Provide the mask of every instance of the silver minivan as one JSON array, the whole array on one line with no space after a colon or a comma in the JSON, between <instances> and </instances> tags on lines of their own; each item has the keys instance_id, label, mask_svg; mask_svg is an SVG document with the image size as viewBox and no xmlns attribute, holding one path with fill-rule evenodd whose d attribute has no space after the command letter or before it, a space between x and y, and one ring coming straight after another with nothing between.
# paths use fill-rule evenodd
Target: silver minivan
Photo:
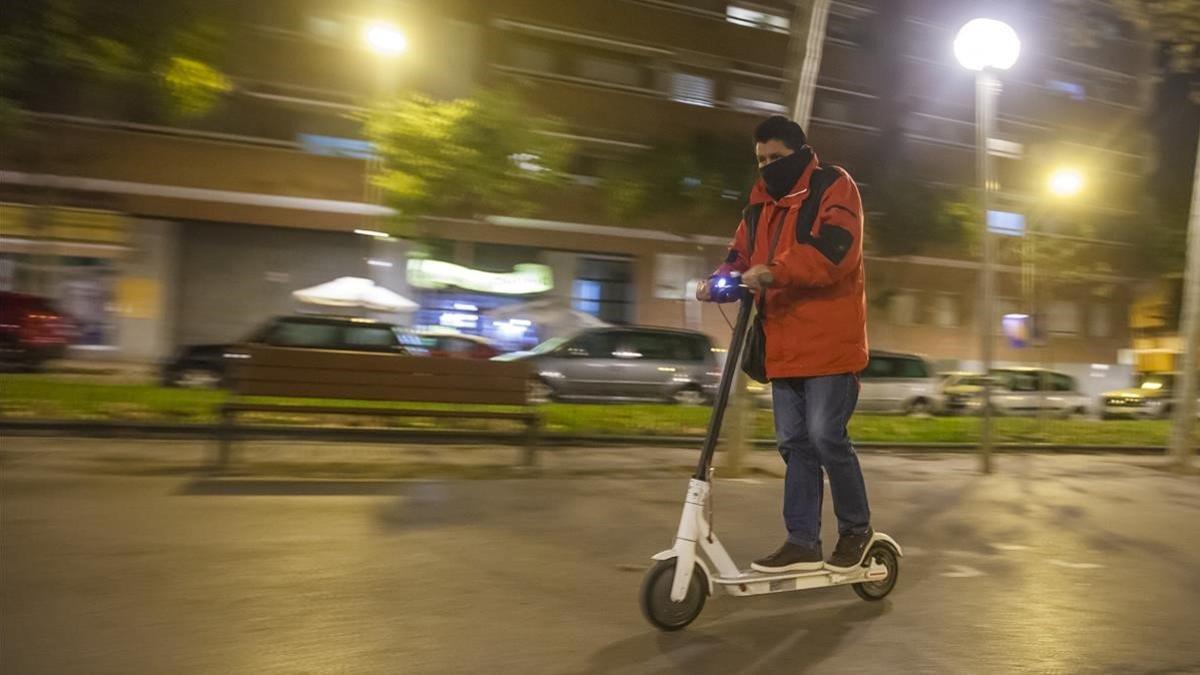
<instances>
[{"instance_id":1,"label":"silver minivan","mask_svg":"<svg viewBox=\"0 0 1200 675\"><path fill-rule=\"evenodd\" d=\"M1061 417L1086 417L1091 409L1088 397L1080 391L1076 379L1064 373L1031 367L996 368L991 371L993 386L991 397L993 411L999 415L1034 415L1045 414ZM979 414L982 409L982 392L984 381L981 375L968 373L948 373L943 387L947 412L954 414Z\"/></svg>"},{"instance_id":2,"label":"silver minivan","mask_svg":"<svg viewBox=\"0 0 1200 675\"><path fill-rule=\"evenodd\" d=\"M517 352L500 356L495 360L528 360L534 363L536 378L531 384L531 398L536 401L560 400L672 401L684 404L699 404L710 400L716 389L721 371L710 340L705 334L691 331L633 327L607 327L588 330L569 337L551 339L526 352Z\"/></svg>"},{"instance_id":3,"label":"silver minivan","mask_svg":"<svg viewBox=\"0 0 1200 675\"><path fill-rule=\"evenodd\" d=\"M925 415L942 411L940 380L929 363L918 355L876 351L871 351L868 365L861 374L861 385L858 406L859 411L870 412L903 413L913 415Z\"/></svg>"},{"instance_id":4,"label":"silver minivan","mask_svg":"<svg viewBox=\"0 0 1200 675\"><path fill-rule=\"evenodd\" d=\"M885 413L901 413L913 415L927 415L942 411L942 399L939 381L929 363L917 355L886 352L871 350L869 364L860 375L860 391L857 410L862 412ZM754 383L749 387L762 406L771 407L771 386Z\"/></svg>"}]
</instances>

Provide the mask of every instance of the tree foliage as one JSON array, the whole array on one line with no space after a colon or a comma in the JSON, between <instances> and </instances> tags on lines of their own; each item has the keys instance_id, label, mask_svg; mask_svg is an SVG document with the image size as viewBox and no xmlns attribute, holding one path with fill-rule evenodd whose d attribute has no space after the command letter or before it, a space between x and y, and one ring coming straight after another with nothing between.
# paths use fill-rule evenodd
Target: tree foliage
<instances>
[{"instance_id":1,"label":"tree foliage","mask_svg":"<svg viewBox=\"0 0 1200 675\"><path fill-rule=\"evenodd\" d=\"M63 95L61 88L88 81L144 87L156 93L166 114L193 117L207 113L232 86L220 68L235 5L227 0L160 0L143 4L110 0L26 0L7 4L0 16L0 100L10 110L38 103L40 97Z\"/></svg>"},{"instance_id":2,"label":"tree foliage","mask_svg":"<svg viewBox=\"0 0 1200 675\"><path fill-rule=\"evenodd\" d=\"M740 143L701 133L682 141L668 142L640 152L608 165L603 172L601 187L604 194L608 218L618 222L628 222L666 212L683 212L700 218L735 213L746 202L749 188L755 180L753 156L748 141Z\"/></svg>"},{"instance_id":3,"label":"tree foliage","mask_svg":"<svg viewBox=\"0 0 1200 675\"><path fill-rule=\"evenodd\" d=\"M1069 13L1070 20L1064 24L1069 31L1068 39L1077 44L1088 46L1100 46L1102 37L1108 32L1105 27L1109 18L1106 14L1113 14L1133 26L1140 35L1162 45L1165 64L1169 70L1177 72L1200 72L1200 0L1082 0L1055 0L1059 7Z\"/></svg>"},{"instance_id":4,"label":"tree foliage","mask_svg":"<svg viewBox=\"0 0 1200 675\"><path fill-rule=\"evenodd\" d=\"M881 184L871 197L869 207L874 214L869 220L866 230L866 245L875 253L888 256L917 254L928 247L951 245L966 251L971 246L979 218L978 208L970 202L968 194L945 188L930 186L907 175L900 175Z\"/></svg>"},{"instance_id":5,"label":"tree foliage","mask_svg":"<svg viewBox=\"0 0 1200 675\"><path fill-rule=\"evenodd\" d=\"M535 188L562 182L573 144L556 134L563 126L558 120L533 114L512 89L482 90L472 98L442 101L414 93L379 105L362 116L365 135L377 149L382 164L371 179L384 193L386 202L398 211L401 222L422 214L473 215L488 212L508 214L529 214L537 209Z\"/></svg>"}]
</instances>

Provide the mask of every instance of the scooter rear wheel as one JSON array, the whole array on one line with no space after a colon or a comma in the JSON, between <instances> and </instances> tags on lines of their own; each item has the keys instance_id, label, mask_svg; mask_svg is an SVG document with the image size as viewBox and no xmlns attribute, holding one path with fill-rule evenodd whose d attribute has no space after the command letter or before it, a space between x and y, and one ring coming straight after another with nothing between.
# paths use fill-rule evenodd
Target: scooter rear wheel
<instances>
[{"instance_id":1,"label":"scooter rear wheel","mask_svg":"<svg viewBox=\"0 0 1200 675\"><path fill-rule=\"evenodd\" d=\"M887 596L895 586L899 573L899 562L897 554L892 547L882 543L875 543L867 553L863 561L863 566L869 566L873 561L884 566L887 570L887 577L879 581L857 583L851 585L854 591L861 599L869 601L878 601Z\"/></svg>"},{"instance_id":2,"label":"scooter rear wheel","mask_svg":"<svg viewBox=\"0 0 1200 675\"><path fill-rule=\"evenodd\" d=\"M702 567L697 564L694 569L685 598L680 602L673 602L670 597L677 559L658 560L648 571L643 581L640 592L640 605L644 616L653 625L663 631L677 631L689 625L700 613L704 606L708 593L707 581Z\"/></svg>"}]
</instances>

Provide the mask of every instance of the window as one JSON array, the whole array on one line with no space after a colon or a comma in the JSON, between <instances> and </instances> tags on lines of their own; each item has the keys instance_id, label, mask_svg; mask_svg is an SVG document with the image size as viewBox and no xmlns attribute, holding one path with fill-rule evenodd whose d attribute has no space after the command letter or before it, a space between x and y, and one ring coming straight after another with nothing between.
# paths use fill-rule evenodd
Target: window
<instances>
[{"instance_id":1,"label":"window","mask_svg":"<svg viewBox=\"0 0 1200 675\"><path fill-rule=\"evenodd\" d=\"M335 348L339 345L341 329L339 325L313 322L284 321L278 324L271 330L267 340L268 344L275 346L286 347Z\"/></svg>"},{"instance_id":2,"label":"window","mask_svg":"<svg viewBox=\"0 0 1200 675\"><path fill-rule=\"evenodd\" d=\"M1076 384L1073 378L1063 374L1050 372L1052 373L1046 373L1047 381L1047 390L1055 392L1072 392L1076 391Z\"/></svg>"},{"instance_id":3,"label":"window","mask_svg":"<svg viewBox=\"0 0 1200 675\"><path fill-rule=\"evenodd\" d=\"M931 306L932 322L934 326L946 328L955 327L959 326L959 306L958 297L954 294L948 294L945 293L936 295Z\"/></svg>"},{"instance_id":4,"label":"window","mask_svg":"<svg viewBox=\"0 0 1200 675\"><path fill-rule=\"evenodd\" d=\"M1086 93L1084 85L1080 83L1066 80L1054 79L1047 79L1045 88L1063 94L1074 100L1081 101L1086 100Z\"/></svg>"},{"instance_id":5,"label":"window","mask_svg":"<svg viewBox=\"0 0 1200 675\"><path fill-rule=\"evenodd\" d=\"M708 107L713 107L715 93L715 83L713 79L708 77L686 73L674 72L671 79L671 96L672 100L683 103Z\"/></svg>"},{"instance_id":6,"label":"window","mask_svg":"<svg viewBox=\"0 0 1200 675\"><path fill-rule=\"evenodd\" d=\"M391 328L386 326L349 326L345 328L343 339L346 346L353 348L374 349L389 348L395 345L397 341Z\"/></svg>"},{"instance_id":7,"label":"window","mask_svg":"<svg viewBox=\"0 0 1200 675\"><path fill-rule=\"evenodd\" d=\"M861 375L865 379L869 379L895 377L897 367L896 360L891 357L872 355L867 366Z\"/></svg>"},{"instance_id":8,"label":"window","mask_svg":"<svg viewBox=\"0 0 1200 675\"><path fill-rule=\"evenodd\" d=\"M928 368L924 361L916 358L901 358L895 360L895 377L913 379L921 379L929 377L929 373Z\"/></svg>"},{"instance_id":9,"label":"window","mask_svg":"<svg viewBox=\"0 0 1200 675\"><path fill-rule=\"evenodd\" d=\"M579 358L611 358L616 350L617 342L617 333L610 331L588 333L573 340L566 345L563 350L567 356Z\"/></svg>"},{"instance_id":10,"label":"window","mask_svg":"<svg viewBox=\"0 0 1200 675\"><path fill-rule=\"evenodd\" d=\"M1092 337L1105 338L1113 337L1113 326L1111 308L1108 304L1096 303L1091 306L1089 316L1089 333Z\"/></svg>"},{"instance_id":11,"label":"window","mask_svg":"<svg viewBox=\"0 0 1200 675\"><path fill-rule=\"evenodd\" d=\"M815 104L814 117L818 117L828 121L846 122L850 122L850 107L846 101L827 98L819 98Z\"/></svg>"},{"instance_id":12,"label":"window","mask_svg":"<svg viewBox=\"0 0 1200 675\"><path fill-rule=\"evenodd\" d=\"M675 336L659 333L638 332L625 334L618 355L634 358L641 358L649 360L677 360L681 354L682 349L676 349L684 346Z\"/></svg>"},{"instance_id":13,"label":"window","mask_svg":"<svg viewBox=\"0 0 1200 675\"><path fill-rule=\"evenodd\" d=\"M702 335L696 335L685 339L683 343L686 351L686 358L681 360L698 361L706 361L712 352L712 346L710 340L706 337Z\"/></svg>"},{"instance_id":14,"label":"window","mask_svg":"<svg viewBox=\"0 0 1200 675\"><path fill-rule=\"evenodd\" d=\"M597 281L580 279L573 282L573 298L572 305L574 309L599 317L601 307L600 303L601 289L601 283Z\"/></svg>"},{"instance_id":15,"label":"window","mask_svg":"<svg viewBox=\"0 0 1200 675\"><path fill-rule=\"evenodd\" d=\"M657 254L655 258L655 279L654 294L656 298L679 300L687 299L689 295L689 286L693 280L707 277L703 257L677 254Z\"/></svg>"},{"instance_id":16,"label":"window","mask_svg":"<svg viewBox=\"0 0 1200 675\"><path fill-rule=\"evenodd\" d=\"M1039 390L1039 378L1037 372L1033 371L1009 371L1002 370L998 371L990 371L1000 388L1016 392L1035 392Z\"/></svg>"},{"instance_id":17,"label":"window","mask_svg":"<svg viewBox=\"0 0 1200 675\"><path fill-rule=\"evenodd\" d=\"M746 4L727 4L726 11L726 20L733 24L783 33L788 33L790 26L790 21L788 17L777 14L767 8Z\"/></svg>"},{"instance_id":18,"label":"window","mask_svg":"<svg viewBox=\"0 0 1200 675\"><path fill-rule=\"evenodd\" d=\"M638 86L642 85L641 71L636 65L623 61L595 56L584 56L578 60L578 72L579 76L587 79L629 86Z\"/></svg>"},{"instance_id":19,"label":"window","mask_svg":"<svg viewBox=\"0 0 1200 675\"><path fill-rule=\"evenodd\" d=\"M550 73L555 71L555 59L553 53L546 47L524 44L516 44L511 47L510 56L510 64L514 67L529 71Z\"/></svg>"},{"instance_id":20,"label":"window","mask_svg":"<svg viewBox=\"0 0 1200 675\"><path fill-rule=\"evenodd\" d=\"M729 103L735 109L750 112L786 113L787 108L782 102L782 96L778 88L740 83L734 83L730 86Z\"/></svg>"},{"instance_id":21,"label":"window","mask_svg":"<svg viewBox=\"0 0 1200 675\"><path fill-rule=\"evenodd\" d=\"M859 45L869 41L869 36L867 28L868 24L858 16L853 16L835 11L831 11L828 18L826 33L827 39L835 43Z\"/></svg>"},{"instance_id":22,"label":"window","mask_svg":"<svg viewBox=\"0 0 1200 675\"><path fill-rule=\"evenodd\" d=\"M1052 301L1049 307L1047 327L1051 333L1072 335L1080 333L1080 308L1078 304L1070 301Z\"/></svg>"},{"instance_id":23,"label":"window","mask_svg":"<svg viewBox=\"0 0 1200 675\"><path fill-rule=\"evenodd\" d=\"M888 307L888 320L892 325L901 326L915 325L917 318L917 305L915 295L909 292L900 292L891 296Z\"/></svg>"},{"instance_id":24,"label":"window","mask_svg":"<svg viewBox=\"0 0 1200 675\"><path fill-rule=\"evenodd\" d=\"M631 263L627 260L617 260L606 258L581 257L578 261L577 274L573 284L572 308L591 314L609 323L623 324L632 322L633 304L631 300L633 296Z\"/></svg>"}]
</instances>

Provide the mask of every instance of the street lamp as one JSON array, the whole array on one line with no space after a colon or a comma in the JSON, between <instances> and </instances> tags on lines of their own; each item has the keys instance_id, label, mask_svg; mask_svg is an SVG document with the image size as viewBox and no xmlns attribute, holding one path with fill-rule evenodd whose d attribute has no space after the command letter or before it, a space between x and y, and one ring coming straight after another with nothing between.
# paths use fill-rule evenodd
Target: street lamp
<instances>
[{"instance_id":1,"label":"street lamp","mask_svg":"<svg viewBox=\"0 0 1200 675\"><path fill-rule=\"evenodd\" d=\"M396 27L389 23L381 21L371 21L364 26L363 39L368 49L377 54L388 57L396 56L406 51L408 44L405 35Z\"/></svg>"},{"instance_id":2,"label":"street lamp","mask_svg":"<svg viewBox=\"0 0 1200 675\"><path fill-rule=\"evenodd\" d=\"M1083 174L1077 169L1069 167L1062 167L1055 170L1050 174L1047 185L1050 193L1056 197L1063 198L1075 197L1082 191L1084 184Z\"/></svg>"},{"instance_id":3,"label":"street lamp","mask_svg":"<svg viewBox=\"0 0 1200 675\"><path fill-rule=\"evenodd\" d=\"M1020 42L1014 30L1003 22L991 19L977 18L965 23L956 36L953 45L956 58L963 67L976 73L976 131L977 177L983 221L983 258L981 274L981 289L982 301L980 330L982 369L984 375L983 402L980 444L981 468L984 473L991 473L992 433L991 387L990 374L993 360L994 278L993 273L994 243L987 226L989 197L992 181L988 144L995 115L994 107L1000 84L993 71L1010 69L1016 62L1020 52Z\"/></svg>"}]
</instances>

